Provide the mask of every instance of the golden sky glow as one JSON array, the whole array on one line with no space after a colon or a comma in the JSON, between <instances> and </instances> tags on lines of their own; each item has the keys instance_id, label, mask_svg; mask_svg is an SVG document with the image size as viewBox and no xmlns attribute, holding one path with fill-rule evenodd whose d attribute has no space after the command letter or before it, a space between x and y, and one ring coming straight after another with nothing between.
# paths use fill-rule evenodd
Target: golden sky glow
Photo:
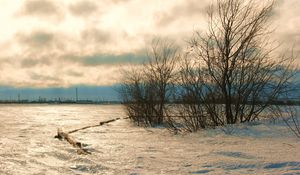
<instances>
[{"instance_id":1,"label":"golden sky glow","mask_svg":"<svg viewBox=\"0 0 300 175\"><path fill-rule=\"evenodd\" d=\"M206 25L205 16L205 9L213 2L208 0L119 0L26 0L0 0L0 7L0 79L1 85L24 87L54 87L61 86L65 87L78 84L97 85L111 85L118 82L121 66L142 62L145 48L153 38L157 36L170 38L183 45L195 30L204 30ZM296 50L300 50L300 0L279 0L273 18L276 29L274 35L280 42L293 43Z\"/></svg>"}]
</instances>

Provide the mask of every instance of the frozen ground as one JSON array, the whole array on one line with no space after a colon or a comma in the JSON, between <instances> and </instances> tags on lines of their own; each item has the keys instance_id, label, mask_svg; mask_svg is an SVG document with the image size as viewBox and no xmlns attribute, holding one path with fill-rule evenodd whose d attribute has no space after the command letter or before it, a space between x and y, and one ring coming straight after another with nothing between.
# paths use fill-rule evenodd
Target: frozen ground
<instances>
[{"instance_id":1,"label":"frozen ground","mask_svg":"<svg viewBox=\"0 0 300 175\"><path fill-rule=\"evenodd\" d=\"M50 105L30 105L26 106L16 105L2 105L0 109L0 174L14 174L18 175L31 174L67 175L72 174L129 174L133 175L140 174L287 174L300 174L300 141L287 132L286 127L281 123L258 122L246 125L238 125L226 130L231 132L226 134L221 130L211 130L191 134L179 135L173 135L164 129L145 129L132 126L127 120L119 120L110 124L77 132L72 134L76 139L88 144L92 151L92 155L77 155L75 149L65 141L60 141L53 138L56 133L57 127L62 127L66 131L88 125L92 125L111 118L124 117L121 106L71 105L62 106Z\"/></svg>"}]
</instances>

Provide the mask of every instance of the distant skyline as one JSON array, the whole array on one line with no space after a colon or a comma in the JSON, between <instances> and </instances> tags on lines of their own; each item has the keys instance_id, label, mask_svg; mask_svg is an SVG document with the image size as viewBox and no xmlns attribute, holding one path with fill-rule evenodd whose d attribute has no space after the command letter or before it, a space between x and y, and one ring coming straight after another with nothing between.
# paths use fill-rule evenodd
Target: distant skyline
<instances>
[{"instance_id":1,"label":"distant skyline","mask_svg":"<svg viewBox=\"0 0 300 175\"><path fill-rule=\"evenodd\" d=\"M50 88L52 87L44 88L22 88L4 87L0 87L0 101L18 101L29 100L29 101L42 99L43 100L54 100L58 101L59 100L63 101L68 100L76 101L76 87L78 92L78 100L107 101L120 101L118 94L116 90L118 86L114 86L100 86L102 87L94 86L73 86L66 88Z\"/></svg>"},{"instance_id":2,"label":"distant skyline","mask_svg":"<svg viewBox=\"0 0 300 175\"><path fill-rule=\"evenodd\" d=\"M135 64L141 64L145 59L146 48L154 37L160 37L172 39L184 47L195 30L205 31L206 21L206 10L213 1L209 0L150 0L144 1L138 0L21 0L0 0L0 86L6 86L18 88L41 88L74 87L80 85L100 87L101 86L109 87L120 82L120 69ZM285 48L294 45L296 51L300 51L300 0L278 0L272 18L276 29L273 35Z\"/></svg>"}]
</instances>

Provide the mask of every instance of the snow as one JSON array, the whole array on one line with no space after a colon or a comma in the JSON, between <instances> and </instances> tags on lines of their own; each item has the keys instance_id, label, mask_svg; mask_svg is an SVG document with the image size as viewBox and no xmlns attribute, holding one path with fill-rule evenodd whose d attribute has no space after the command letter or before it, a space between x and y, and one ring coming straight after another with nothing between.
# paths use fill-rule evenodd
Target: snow
<instances>
[{"instance_id":1,"label":"snow","mask_svg":"<svg viewBox=\"0 0 300 175\"><path fill-rule=\"evenodd\" d=\"M52 175L65 174L129 174L133 175L142 174L286 174L300 174L300 140L294 137L284 124L279 121L262 121L245 124L232 125L225 128L212 129L195 133L187 133L174 135L164 128L142 128L134 126L127 120L123 119L98 127L91 128L73 133L73 137L82 142L88 144L88 148L92 151L92 155L78 155L73 147L67 142L54 139L58 127L62 127L66 131L89 125L93 125L105 120L125 116L121 106L97 105L1 105L0 110L0 174L48 174Z\"/></svg>"}]
</instances>

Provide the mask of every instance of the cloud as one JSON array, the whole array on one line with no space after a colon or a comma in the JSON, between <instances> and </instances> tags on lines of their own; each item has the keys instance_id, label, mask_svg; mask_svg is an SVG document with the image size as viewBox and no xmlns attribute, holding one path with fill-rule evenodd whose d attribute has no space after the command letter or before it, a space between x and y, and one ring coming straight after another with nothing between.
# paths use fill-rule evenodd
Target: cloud
<instances>
[{"instance_id":1,"label":"cloud","mask_svg":"<svg viewBox=\"0 0 300 175\"><path fill-rule=\"evenodd\" d=\"M83 40L89 43L95 44L102 43L106 43L110 41L111 41L112 37L110 32L99 29L92 27L94 28L89 28L84 30L81 32L81 36L82 40Z\"/></svg>"},{"instance_id":2,"label":"cloud","mask_svg":"<svg viewBox=\"0 0 300 175\"><path fill-rule=\"evenodd\" d=\"M65 51L65 47L69 42L64 34L58 33L54 33L49 31L43 30L34 30L28 33L17 33L15 36L15 40L19 42L15 43L18 44L23 53L21 53L27 57L42 57L43 54L50 55L51 55L52 52L57 51L61 51L61 52Z\"/></svg>"},{"instance_id":3,"label":"cloud","mask_svg":"<svg viewBox=\"0 0 300 175\"><path fill-rule=\"evenodd\" d=\"M201 17L205 15L208 8L211 4L211 2L206 0L201 1L201 3L197 0L190 0L188 1L181 1L180 3L176 3L169 9L162 12L157 15L155 14L157 18L156 24L159 26L166 26L176 22L186 20L190 21L191 19L192 18L197 17Z\"/></svg>"},{"instance_id":4,"label":"cloud","mask_svg":"<svg viewBox=\"0 0 300 175\"><path fill-rule=\"evenodd\" d=\"M36 66L39 62L39 60L29 59L25 59L21 61L21 67L24 68L30 68Z\"/></svg>"},{"instance_id":5,"label":"cloud","mask_svg":"<svg viewBox=\"0 0 300 175\"><path fill-rule=\"evenodd\" d=\"M90 1L80 1L71 5L70 6L69 8L72 14L78 16L88 16L98 11L98 7L97 4L94 3Z\"/></svg>"},{"instance_id":6,"label":"cloud","mask_svg":"<svg viewBox=\"0 0 300 175\"><path fill-rule=\"evenodd\" d=\"M109 0L112 1L114 3L125 3L130 1L132 0Z\"/></svg>"},{"instance_id":7,"label":"cloud","mask_svg":"<svg viewBox=\"0 0 300 175\"><path fill-rule=\"evenodd\" d=\"M77 77L82 77L84 74L82 72L78 72L73 70L69 70L68 72L67 70L67 74L68 76Z\"/></svg>"},{"instance_id":8,"label":"cloud","mask_svg":"<svg viewBox=\"0 0 300 175\"><path fill-rule=\"evenodd\" d=\"M0 83L16 86L25 86L44 87L57 85L62 86L70 86L75 84L108 85L119 82L121 77L119 71L120 66L133 64L137 66L146 60L146 53L143 49L148 48L153 38L158 37L171 39L183 47L187 45L186 41L192 36L195 30L206 31L206 9L213 1L185 0L144 1L136 0L63 0L8 0L0 13L0 23L2 27L0 33L4 37L0 37ZM277 27L272 37L284 43L295 45L295 50L300 50L300 16L298 15L300 0L279 0L272 19Z\"/></svg>"},{"instance_id":9,"label":"cloud","mask_svg":"<svg viewBox=\"0 0 300 175\"><path fill-rule=\"evenodd\" d=\"M35 47L45 46L49 45L53 42L54 38L54 34L50 33L51 32L40 31L36 31L29 34L18 34L19 40L20 38L21 43L28 44Z\"/></svg>"},{"instance_id":10,"label":"cloud","mask_svg":"<svg viewBox=\"0 0 300 175\"><path fill-rule=\"evenodd\" d=\"M21 10L21 15L27 16L31 16L47 18L51 18L55 17L57 19L61 19L63 16L62 9L61 11L60 6L53 1L47 0L26 0L24 4L22 9Z\"/></svg>"},{"instance_id":11,"label":"cloud","mask_svg":"<svg viewBox=\"0 0 300 175\"><path fill-rule=\"evenodd\" d=\"M285 50L291 50L292 46L296 54L300 54L300 18L299 12L300 2L299 0L291 0L287 1L281 0L276 2L279 3L275 5L274 13L277 15L272 19L274 22L275 29L276 29L273 35L275 39L279 41L283 46L284 51Z\"/></svg>"},{"instance_id":12,"label":"cloud","mask_svg":"<svg viewBox=\"0 0 300 175\"><path fill-rule=\"evenodd\" d=\"M47 58L34 59L32 58L26 58L22 60L21 61L21 68L32 68L36 66L40 66L45 65L49 66L51 65L51 61Z\"/></svg>"},{"instance_id":13,"label":"cloud","mask_svg":"<svg viewBox=\"0 0 300 175\"><path fill-rule=\"evenodd\" d=\"M113 65L132 64L140 64L146 61L146 55L130 53L123 54L119 55L107 54L103 54L99 53L101 54L83 55L84 56L73 55L68 55L63 58L66 60L72 62L76 62L84 66L90 66L109 65Z\"/></svg>"},{"instance_id":14,"label":"cloud","mask_svg":"<svg viewBox=\"0 0 300 175\"><path fill-rule=\"evenodd\" d=\"M87 66L91 66L103 64L116 64L141 63L144 61L145 61L145 56L138 55L132 54L125 54L121 55L95 55L83 57L83 64Z\"/></svg>"},{"instance_id":15,"label":"cloud","mask_svg":"<svg viewBox=\"0 0 300 175\"><path fill-rule=\"evenodd\" d=\"M57 83L61 81L61 79L56 76L46 75L35 73L34 74L33 72L29 74L31 79L31 80L42 81L46 81L55 82Z\"/></svg>"}]
</instances>

